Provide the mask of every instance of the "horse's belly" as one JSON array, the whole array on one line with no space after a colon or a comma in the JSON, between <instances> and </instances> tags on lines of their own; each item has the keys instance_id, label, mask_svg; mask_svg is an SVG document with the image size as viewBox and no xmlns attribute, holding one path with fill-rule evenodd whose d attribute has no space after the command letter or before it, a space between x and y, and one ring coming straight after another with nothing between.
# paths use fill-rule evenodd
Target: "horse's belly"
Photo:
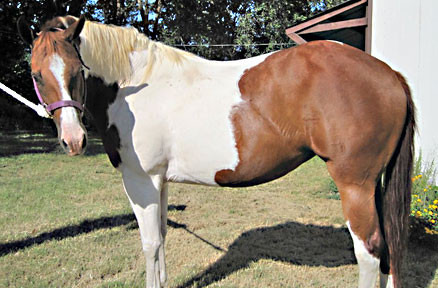
<instances>
[{"instance_id":1,"label":"horse's belly","mask_svg":"<svg viewBox=\"0 0 438 288\"><path fill-rule=\"evenodd\" d=\"M164 173L168 181L196 183L210 185L215 185L215 173L223 169L234 169L237 165L239 160L230 116L234 106L238 104L241 100L237 85L222 85L223 87L213 87L206 82L197 84L194 90L187 87L166 88L165 85L151 85L134 95L118 95L119 109L116 102L110 111L110 117L121 130L121 143L120 152L123 165L135 167L143 173ZM199 90L208 91L205 95L199 96Z\"/></svg>"},{"instance_id":2,"label":"horse's belly","mask_svg":"<svg viewBox=\"0 0 438 288\"><path fill-rule=\"evenodd\" d=\"M195 99L191 103L173 111L173 115L174 121L169 121L169 139L164 143L167 147L169 158L167 176L168 180L179 182L190 182L211 185L217 185L215 181L215 173L223 169L234 169L238 164L239 160L233 126L231 122L231 115L233 107L242 101L236 85L236 89L231 89L222 95L219 95L219 89L216 89L218 95L211 94Z\"/></svg>"}]
</instances>

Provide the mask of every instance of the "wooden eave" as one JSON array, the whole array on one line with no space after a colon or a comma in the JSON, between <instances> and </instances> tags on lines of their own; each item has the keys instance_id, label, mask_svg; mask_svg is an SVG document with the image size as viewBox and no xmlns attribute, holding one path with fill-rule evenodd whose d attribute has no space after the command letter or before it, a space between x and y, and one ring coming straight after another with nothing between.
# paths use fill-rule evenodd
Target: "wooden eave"
<instances>
[{"instance_id":1,"label":"wooden eave","mask_svg":"<svg viewBox=\"0 0 438 288\"><path fill-rule=\"evenodd\" d=\"M335 7L327 11L319 16L318 15L287 29L286 28L286 33L292 40L298 44L302 44L307 42L303 37L303 35L314 33L348 28L359 27L366 27L368 24L368 19L367 15L364 17L354 19L350 19L341 21L330 22L330 20L336 16L340 16L340 14L345 13L361 5L367 4L368 0L360 0L358 1L349 1L342 4L338 7Z\"/></svg>"}]
</instances>

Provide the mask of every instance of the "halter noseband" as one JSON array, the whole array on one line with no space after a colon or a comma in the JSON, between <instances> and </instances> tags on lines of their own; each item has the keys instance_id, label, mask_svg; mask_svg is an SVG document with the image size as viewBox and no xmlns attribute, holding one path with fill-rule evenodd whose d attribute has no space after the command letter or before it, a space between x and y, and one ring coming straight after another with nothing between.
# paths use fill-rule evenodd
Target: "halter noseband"
<instances>
[{"instance_id":1,"label":"halter noseband","mask_svg":"<svg viewBox=\"0 0 438 288\"><path fill-rule=\"evenodd\" d=\"M33 82L35 91L40 102L46 110L48 114L48 115L52 116L53 114L52 112L58 109L65 107L74 107L78 109L82 113L84 109L82 104L80 102L72 100L61 100L50 104L46 104L42 98L42 97L39 91L36 81L34 77L32 77Z\"/></svg>"}]
</instances>

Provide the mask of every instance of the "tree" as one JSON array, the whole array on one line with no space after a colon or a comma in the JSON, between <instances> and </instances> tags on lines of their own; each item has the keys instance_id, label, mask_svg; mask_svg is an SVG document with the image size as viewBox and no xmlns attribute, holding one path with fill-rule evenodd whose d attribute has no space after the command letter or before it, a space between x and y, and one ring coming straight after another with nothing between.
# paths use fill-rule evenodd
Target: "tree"
<instances>
[{"instance_id":1,"label":"tree","mask_svg":"<svg viewBox=\"0 0 438 288\"><path fill-rule=\"evenodd\" d=\"M239 59L283 48L272 43L291 43L282 47L294 45L283 32L295 22L304 20L311 15L345 1L346 0L297 0L291 1L269 0L224 0L220 1L208 0L83 0L40 0L36 1L14 0L2 0L0 4L0 54L0 81L35 102L37 101L29 75L29 46L21 41L16 29L16 23L19 16L24 15L35 28L39 27L46 21L56 16L85 14L87 19L108 24L133 26L150 38L184 49L208 59L222 60ZM18 111L11 108L21 105L2 95L0 99L0 121L6 123L1 119L13 117ZM239 46L223 47L211 46L211 44L235 44ZM179 45L202 45L188 47ZM262 44L262 46L256 46L251 44ZM34 119L33 115L26 118Z\"/></svg>"},{"instance_id":2,"label":"tree","mask_svg":"<svg viewBox=\"0 0 438 288\"><path fill-rule=\"evenodd\" d=\"M238 23L236 30L236 43L248 45L252 43L267 44L266 46L247 46L242 49L243 55L247 57L277 50L282 47L275 46L275 43L291 43L291 40L285 35L284 31L296 22L304 20L310 15L312 11L311 6L307 0L289 1L274 0L268 1L255 0L247 2L241 9L243 10L239 14Z\"/></svg>"}]
</instances>

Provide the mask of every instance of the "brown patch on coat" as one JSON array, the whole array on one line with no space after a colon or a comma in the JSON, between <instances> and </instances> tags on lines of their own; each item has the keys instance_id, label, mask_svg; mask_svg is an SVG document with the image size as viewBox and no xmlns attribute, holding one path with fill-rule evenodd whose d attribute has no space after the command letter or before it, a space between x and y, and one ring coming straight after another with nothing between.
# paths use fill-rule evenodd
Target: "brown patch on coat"
<instances>
[{"instance_id":1,"label":"brown patch on coat","mask_svg":"<svg viewBox=\"0 0 438 288\"><path fill-rule=\"evenodd\" d=\"M290 69L286 63L294 50L284 50L268 57L264 62L246 71L240 80L238 84L244 102L235 108L232 116L232 120L239 157L239 163L235 170L223 170L218 172L215 177L215 181L221 186L246 186L260 184L281 177L307 160L313 157L314 153L310 149L307 140L305 127L300 124L296 119L303 117L306 112L299 108L302 103L301 95L286 92L297 90L305 92L305 88L300 81L289 81L285 79L301 79L300 71Z\"/></svg>"},{"instance_id":2,"label":"brown patch on coat","mask_svg":"<svg viewBox=\"0 0 438 288\"><path fill-rule=\"evenodd\" d=\"M389 160L400 136L406 111L405 96L399 88L399 83L392 70L383 63L359 50L347 46L329 42L313 42L273 54L260 64L246 71L238 83L244 102L233 109L232 120L239 158L239 163L235 170L221 170L216 175L217 183L224 186L251 183L254 179L271 180L293 169L315 154L324 159L338 164L337 170L348 183L364 183L368 178L375 179ZM348 166L341 163L355 163L364 162L351 174Z\"/></svg>"}]
</instances>

